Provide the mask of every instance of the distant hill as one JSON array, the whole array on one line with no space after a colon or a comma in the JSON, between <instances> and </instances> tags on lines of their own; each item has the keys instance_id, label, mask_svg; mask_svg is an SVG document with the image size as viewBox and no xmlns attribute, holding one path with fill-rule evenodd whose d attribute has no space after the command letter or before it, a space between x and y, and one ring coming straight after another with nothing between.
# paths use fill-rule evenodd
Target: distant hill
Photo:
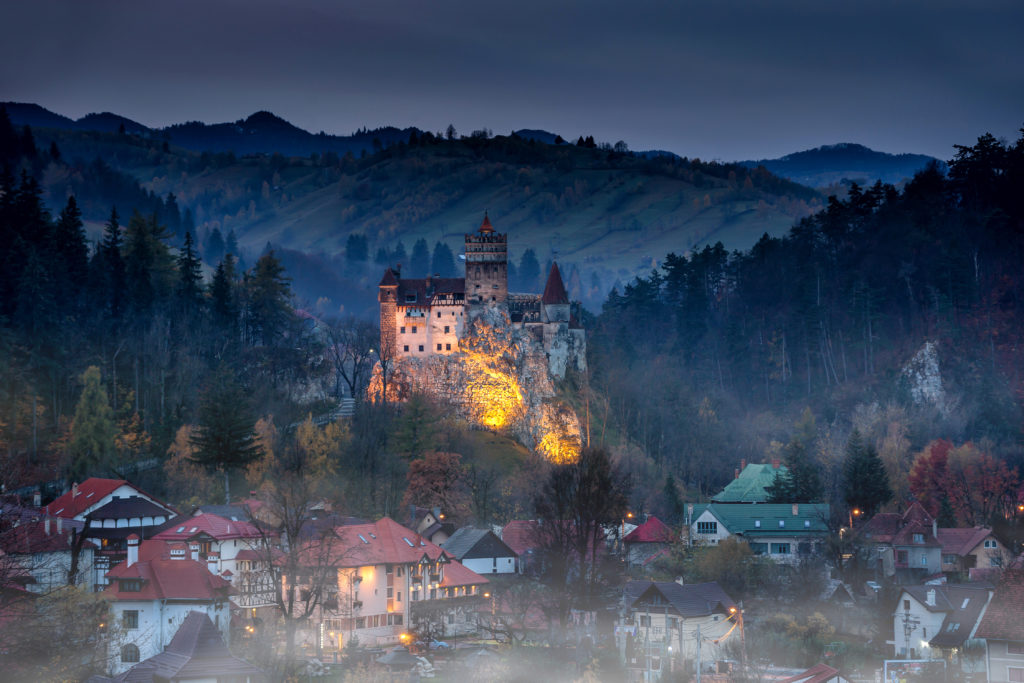
<instances>
[{"instance_id":1,"label":"distant hill","mask_svg":"<svg viewBox=\"0 0 1024 683\"><path fill-rule=\"evenodd\" d=\"M877 179L885 183L896 184L911 177L930 163L937 163L944 169L945 163L930 156L915 154L892 154L876 151L856 143L840 143L790 154L777 159L765 159L754 161L742 161L737 163L752 168L761 165L774 174L811 187L826 187L839 184L844 181L855 181L861 184L873 184Z\"/></svg>"},{"instance_id":2,"label":"distant hill","mask_svg":"<svg viewBox=\"0 0 1024 683\"><path fill-rule=\"evenodd\" d=\"M612 285L649 272L667 252L683 253L720 240L728 250L750 248L762 234L780 235L822 205L821 194L757 168L687 159L665 153L617 151L605 145L548 144L551 133L525 130L511 136L472 135L449 140L408 128L364 129L349 137L310 134L267 111L230 124L184 123L161 130L134 131L133 122L111 114L96 114L74 121L34 106L8 106L8 113L17 125L30 122L41 150L56 142L66 169L54 169L43 177L44 196L56 212L69 194L76 194L93 235L98 232L114 204L123 217L135 209L160 212L173 193L172 225L191 226L205 250L215 230L225 238L232 232L250 261L269 244L285 257L302 296L312 302L325 297L337 304L342 289L349 303L375 301L374 287L385 262L406 261L417 239L426 240L431 250L439 240L459 255L465 233L477 229L485 209L498 229L509 234L510 256L517 265L526 249L533 249L544 273L548 259L558 258L573 296L598 307ZM351 264L344 255L351 234L365 235L371 261ZM203 252L209 264L217 263L218 250ZM522 283L523 291L542 289L541 283Z\"/></svg>"}]
</instances>

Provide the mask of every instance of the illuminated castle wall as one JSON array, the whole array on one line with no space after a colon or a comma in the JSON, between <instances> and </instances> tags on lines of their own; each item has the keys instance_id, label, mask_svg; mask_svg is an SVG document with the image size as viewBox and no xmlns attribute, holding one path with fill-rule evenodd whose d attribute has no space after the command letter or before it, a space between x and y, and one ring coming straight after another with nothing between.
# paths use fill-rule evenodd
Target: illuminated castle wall
<instances>
[{"instance_id":1,"label":"illuminated castle wall","mask_svg":"<svg viewBox=\"0 0 1024 683\"><path fill-rule=\"evenodd\" d=\"M540 294L509 293L507 235L496 232L486 214L479 229L465 236L465 278L402 278L399 267L387 269L379 285L381 344L394 359L423 359L457 352L467 324L486 309L497 309L507 314L510 322L528 332L530 338L542 346L552 375L561 378L569 368L585 370L585 333L571 315L571 307L557 264L552 265L544 292Z\"/></svg>"}]
</instances>

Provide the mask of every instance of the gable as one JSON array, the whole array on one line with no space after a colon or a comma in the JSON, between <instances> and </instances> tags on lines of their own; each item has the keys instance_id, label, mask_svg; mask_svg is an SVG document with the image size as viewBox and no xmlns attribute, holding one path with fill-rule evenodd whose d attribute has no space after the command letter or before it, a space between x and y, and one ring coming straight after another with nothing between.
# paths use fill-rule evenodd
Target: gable
<instances>
[{"instance_id":1,"label":"gable","mask_svg":"<svg viewBox=\"0 0 1024 683\"><path fill-rule=\"evenodd\" d=\"M507 545L495 536L491 531L483 536L465 553L461 559L479 559L509 557L517 557L516 553Z\"/></svg>"}]
</instances>

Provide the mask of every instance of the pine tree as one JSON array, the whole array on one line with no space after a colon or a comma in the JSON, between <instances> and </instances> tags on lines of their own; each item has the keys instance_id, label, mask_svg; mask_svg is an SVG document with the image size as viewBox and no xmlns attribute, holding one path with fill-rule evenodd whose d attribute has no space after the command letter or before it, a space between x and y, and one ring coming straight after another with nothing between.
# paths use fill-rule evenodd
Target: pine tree
<instances>
[{"instance_id":1,"label":"pine tree","mask_svg":"<svg viewBox=\"0 0 1024 683\"><path fill-rule=\"evenodd\" d=\"M183 246L179 252L177 263L179 277L175 292L178 308L186 318L197 312L202 302L202 281L201 264L194 250L191 234L186 232Z\"/></svg>"},{"instance_id":2,"label":"pine tree","mask_svg":"<svg viewBox=\"0 0 1024 683\"><path fill-rule=\"evenodd\" d=\"M429 274L429 270L431 263L431 259L429 249L425 239L420 238L415 242L411 256L410 267L410 274L414 277L423 277Z\"/></svg>"},{"instance_id":3,"label":"pine tree","mask_svg":"<svg viewBox=\"0 0 1024 683\"><path fill-rule=\"evenodd\" d=\"M786 470L777 474L773 484L766 488L770 503L809 503L820 502L824 496L818 466L813 456L813 450L817 436L815 418L808 407L796 425L796 432L784 451Z\"/></svg>"},{"instance_id":4,"label":"pine tree","mask_svg":"<svg viewBox=\"0 0 1024 683\"><path fill-rule=\"evenodd\" d=\"M81 215L74 196L70 196L55 225L54 238L54 247L57 253L57 268L61 275L62 285L69 295L82 290L86 283L88 275L88 250Z\"/></svg>"},{"instance_id":5,"label":"pine tree","mask_svg":"<svg viewBox=\"0 0 1024 683\"><path fill-rule=\"evenodd\" d=\"M285 270L272 250L260 257L253 269L248 280L248 305L247 318L249 326L249 333L252 340L265 346L273 346L287 328L292 316L290 279L284 275Z\"/></svg>"},{"instance_id":6,"label":"pine tree","mask_svg":"<svg viewBox=\"0 0 1024 683\"><path fill-rule=\"evenodd\" d=\"M431 261L431 273L436 273L441 277L450 278L456 276L456 271L453 253L449 246L442 242L438 241L435 245Z\"/></svg>"},{"instance_id":7,"label":"pine tree","mask_svg":"<svg viewBox=\"0 0 1024 683\"><path fill-rule=\"evenodd\" d=\"M865 444L859 431L855 429L848 440L843 470L845 485L845 501L850 508L859 508L866 517L873 516L878 509L892 498L892 492L884 465L876 450L872 444Z\"/></svg>"},{"instance_id":8,"label":"pine tree","mask_svg":"<svg viewBox=\"0 0 1024 683\"><path fill-rule=\"evenodd\" d=\"M224 474L225 502L230 504L230 474L260 457L261 449L254 431L255 418L252 414L247 393L229 370L223 368L215 373L209 385L201 395L196 428L189 442L194 449L190 459L195 463L203 466L212 471L217 470Z\"/></svg>"},{"instance_id":9,"label":"pine tree","mask_svg":"<svg viewBox=\"0 0 1024 683\"><path fill-rule=\"evenodd\" d=\"M100 370L95 366L90 366L81 377L84 387L76 407L68 451L70 458L68 473L71 480L80 481L86 477L109 474L113 463L117 430L113 413L102 385Z\"/></svg>"},{"instance_id":10,"label":"pine tree","mask_svg":"<svg viewBox=\"0 0 1024 683\"><path fill-rule=\"evenodd\" d=\"M105 226L103 238L97 253L102 256L100 262L103 269L103 276L105 283L105 291L104 298L111 318L116 321L120 320L124 312L126 295L127 281L125 265L122 254L122 246L123 240L117 210L113 208L109 219Z\"/></svg>"}]
</instances>

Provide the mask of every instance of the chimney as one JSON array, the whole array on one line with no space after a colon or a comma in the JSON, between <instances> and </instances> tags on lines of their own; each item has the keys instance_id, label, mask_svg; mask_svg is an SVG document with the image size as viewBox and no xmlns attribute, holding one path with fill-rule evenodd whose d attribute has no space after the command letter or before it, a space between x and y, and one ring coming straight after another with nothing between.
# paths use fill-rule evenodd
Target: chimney
<instances>
[{"instance_id":1,"label":"chimney","mask_svg":"<svg viewBox=\"0 0 1024 683\"><path fill-rule=\"evenodd\" d=\"M777 457L773 457L775 458L772 458L771 462L773 469L778 469L780 466L780 461Z\"/></svg>"},{"instance_id":2,"label":"chimney","mask_svg":"<svg viewBox=\"0 0 1024 683\"><path fill-rule=\"evenodd\" d=\"M200 547L198 543L191 543L189 547L191 555L191 559L194 561L199 561L199 551Z\"/></svg>"},{"instance_id":3,"label":"chimney","mask_svg":"<svg viewBox=\"0 0 1024 683\"><path fill-rule=\"evenodd\" d=\"M740 470L738 469L734 469L734 479L738 479L739 478Z\"/></svg>"},{"instance_id":4,"label":"chimney","mask_svg":"<svg viewBox=\"0 0 1024 683\"><path fill-rule=\"evenodd\" d=\"M56 531L58 535L62 535L62 518L57 516L56 521Z\"/></svg>"},{"instance_id":5,"label":"chimney","mask_svg":"<svg viewBox=\"0 0 1024 683\"><path fill-rule=\"evenodd\" d=\"M928 589L926 596L926 605L934 607L936 604L936 593L935 589Z\"/></svg>"},{"instance_id":6,"label":"chimney","mask_svg":"<svg viewBox=\"0 0 1024 683\"><path fill-rule=\"evenodd\" d=\"M932 530L933 538L937 538L937 520L933 518L932 523Z\"/></svg>"},{"instance_id":7,"label":"chimney","mask_svg":"<svg viewBox=\"0 0 1024 683\"><path fill-rule=\"evenodd\" d=\"M799 513L799 504L793 502L792 507L792 514L796 517Z\"/></svg>"},{"instance_id":8,"label":"chimney","mask_svg":"<svg viewBox=\"0 0 1024 683\"><path fill-rule=\"evenodd\" d=\"M74 482L72 486L72 494L73 498L77 497L78 493L78 483Z\"/></svg>"},{"instance_id":9,"label":"chimney","mask_svg":"<svg viewBox=\"0 0 1024 683\"><path fill-rule=\"evenodd\" d=\"M127 537L127 552L126 567L130 567L137 563L139 558L139 536L133 533Z\"/></svg>"},{"instance_id":10,"label":"chimney","mask_svg":"<svg viewBox=\"0 0 1024 683\"><path fill-rule=\"evenodd\" d=\"M41 491L37 489L33 495L33 506L37 508L41 507Z\"/></svg>"},{"instance_id":11,"label":"chimney","mask_svg":"<svg viewBox=\"0 0 1024 683\"><path fill-rule=\"evenodd\" d=\"M47 536L51 535L50 534L50 521L49 517L47 517L44 522L44 534Z\"/></svg>"},{"instance_id":12,"label":"chimney","mask_svg":"<svg viewBox=\"0 0 1024 683\"><path fill-rule=\"evenodd\" d=\"M741 459L741 463L740 468L741 471L745 469L746 467L746 461L745 459Z\"/></svg>"}]
</instances>

